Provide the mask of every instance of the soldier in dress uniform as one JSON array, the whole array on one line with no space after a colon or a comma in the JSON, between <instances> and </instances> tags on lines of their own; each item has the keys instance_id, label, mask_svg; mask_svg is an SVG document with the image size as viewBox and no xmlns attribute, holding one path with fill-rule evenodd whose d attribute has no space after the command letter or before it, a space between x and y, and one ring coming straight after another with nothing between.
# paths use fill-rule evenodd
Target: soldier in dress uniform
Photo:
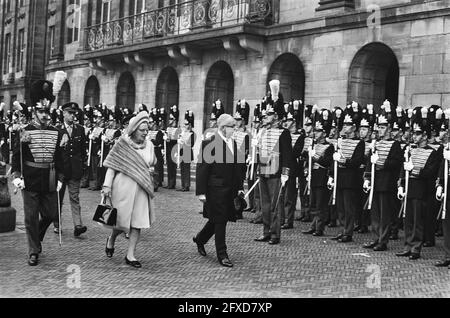
<instances>
[{"instance_id":1,"label":"soldier in dress uniform","mask_svg":"<svg viewBox=\"0 0 450 318\"><path fill-rule=\"evenodd\" d=\"M83 173L83 165L86 161L86 138L84 129L81 125L74 123L75 114L79 111L79 107L77 103L70 102L62 106L64 122L56 127L63 136L61 146L63 150L64 174L64 182L60 192L59 191L61 212L66 188L68 188L73 222L74 226L74 236L77 237L86 232L88 228L82 224L81 211L79 196L81 180ZM59 224L63 223L58 219L54 221L54 232L59 234Z\"/></svg>"},{"instance_id":2,"label":"soldier in dress uniform","mask_svg":"<svg viewBox=\"0 0 450 318\"><path fill-rule=\"evenodd\" d=\"M155 108L153 108L150 114L149 126L148 139L151 140L154 146L155 154L157 161L155 168L154 175L154 187L155 191L158 191L162 180L160 174L163 173L163 169L161 167L164 163L163 158L164 138L164 134L159 128L159 121L161 120L159 110Z\"/></svg>"},{"instance_id":3,"label":"soldier in dress uniform","mask_svg":"<svg viewBox=\"0 0 450 318\"><path fill-rule=\"evenodd\" d=\"M372 140L371 141L373 127L375 123L375 116L373 110L373 105L369 103L362 111L362 118L361 120L358 134L360 139L364 141L365 146L364 155L364 161L359 170L360 175L361 187L359 191L359 204L357 212L355 219L355 226L354 231L361 233L365 233L369 232L368 227L370 224L370 211L364 208L365 203L368 198L368 194L363 191L364 173L367 167L367 164L370 164L370 148Z\"/></svg>"},{"instance_id":4,"label":"soldier in dress uniform","mask_svg":"<svg viewBox=\"0 0 450 318\"><path fill-rule=\"evenodd\" d=\"M337 181L335 182L331 176L334 176L334 165L333 165L329 183L337 187L336 192L336 206L340 222L344 228L334 239L342 243L351 242L353 234L356 213L359 201L354 199L358 197L358 192L360 188L359 175L359 169L364 160L364 150L365 146L363 141L356 137L355 133L359 127L361 116L361 110L359 104L352 102L352 104L347 106L344 112L344 124L341 133L341 138L338 142L336 151L332 158L338 163Z\"/></svg>"},{"instance_id":5,"label":"soldier in dress uniform","mask_svg":"<svg viewBox=\"0 0 450 318\"><path fill-rule=\"evenodd\" d=\"M156 121L158 132L157 144L155 144L155 152L158 159L157 163L156 168L158 172L158 187L162 187L164 180L164 160L165 152L164 154L166 144L164 139L167 122L167 115L164 108L159 108L158 110L157 121ZM160 139L162 135L162 140ZM159 154L161 155L159 159Z\"/></svg>"},{"instance_id":6,"label":"soldier in dress uniform","mask_svg":"<svg viewBox=\"0 0 450 318\"><path fill-rule=\"evenodd\" d=\"M363 187L368 194L373 186L373 198L370 212L371 220L371 230L375 237L374 240L363 245L364 248L372 249L375 251L383 251L387 249L392 221L394 213L398 212L395 206L397 182L400 171L403 156L400 143L392 138L391 133L395 118L391 110L390 103L385 103L388 106L381 108L376 120L377 130L377 139L372 141L370 161L366 165L366 170L364 176L364 183ZM371 184L372 163L375 165L374 184Z\"/></svg>"},{"instance_id":7,"label":"soldier in dress uniform","mask_svg":"<svg viewBox=\"0 0 450 318\"><path fill-rule=\"evenodd\" d=\"M249 206L254 208L247 211L251 212L255 212L255 217L249 222L256 224L262 224L261 198L259 184L257 184L254 189L249 196ZM256 155L256 148L255 150L255 154L253 154L253 146L252 148L252 153L248 160L248 164L251 166L248 170L248 178L247 176L248 184L248 188L251 189L254 185L254 183L257 177L258 159L251 156ZM265 113L265 110L261 111L260 104L257 104L254 110L253 122L252 133L252 140L255 140L256 144L257 137L262 128L261 127L261 117L263 112ZM252 167L252 162L254 162L253 167L253 175L251 171Z\"/></svg>"},{"instance_id":8,"label":"soldier in dress uniform","mask_svg":"<svg viewBox=\"0 0 450 318\"><path fill-rule=\"evenodd\" d=\"M332 124L330 132L328 138L326 138L327 142L333 145L334 149L337 149L337 142L340 135L340 131L342 130L344 118L342 108L335 106L332 110ZM327 227L332 228L336 227L338 218L336 205L329 205L329 209L327 223Z\"/></svg>"},{"instance_id":9,"label":"soldier in dress uniform","mask_svg":"<svg viewBox=\"0 0 450 318\"><path fill-rule=\"evenodd\" d=\"M405 242L403 251L395 254L398 256L408 256L412 260L420 258L424 235L424 220L427 209L426 205L428 192L435 192L433 188L429 188L432 179L436 180L436 171L439 167L440 159L438 156L437 151L427 145L429 139L431 134L431 128L430 121L428 117L428 109L423 107L413 115L413 144L409 152L405 154L405 160L403 168L400 175L397 197L402 200L406 197L404 204L406 204L404 219ZM405 179L406 171L409 171L409 179L408 192L405 194Z\"/></svg>"},{"instance_id":10,"label":"soldier in dress uniform","mask_svg":"<svg viewBox=\"0 0 450 318\"><path fill-rule=\"evenodd\" d=\"M315 123L314 132L314 147L310 150L313 164L311 179L311 212L314 217L309 230L301 232L304 234L311 234L315 236L323 236L327 219L328 209L328 203L330 196L330 192L327 185L328 179L328 172L333 161L333 157L334 149L333 145L328 142L326 138L330 132L332 123L332 114L328 109L323 109L320 113Z\"/></svg>"},{"instance_id":11,"label":"soldier in dress uniform","mask_svg":"<svg viewBox=\"0 0 450 318\"><path fill-rule=\"evenodd\" d=\"M443 157L440 158L440 166L436 183L436 199L441 200L439 201L445 200L446 207L445 211L441 208L439 219L441 222L444 238L443 243L444 252L445 254L443 258L434 265L438 267L448 267L450 270L450 215L449 211L450 203L450 188L447 184L447 193L444 193L445 185L444 170L445 172L445 164L448 168L448 163L450 160L450 148L448 144L450 142L448 130L449 128L450 110L446 108L445 115L442 119L440 134L439 139L445 146L443 152ZM450 173L450 169L448 169L448 173ZM446 180L449 180L448 175Z\"/></svg>"},{"instance_id":12,"label":"soldier in dress uniform","mask_svg":"<svg viewBox=\"0 0 450 318\"><path fill-rule=\"evenodd\" d=\"M94 180L94 185L88 189L94 191L102 190L101 189L103 183L104 173L104 169L101 165L101 159L100 161L101 153L101 138L103 133L104 127L104 117L102 113L100 108L96 108L93 112L94 120L94 124L89 137L91 144L91 161L90 165L92 170L92 176Z\"/></svg>"},{"instance_id":13,"label":"soldier in dress uniform","mask_svg":"<svg viewBox=\"0 0 450 318\"><path fill-rule=\"evenodd\" d=\"M435 191L431 191L428 195L426 206L427 207L425 215L424 226L424 240L423 247L430 247L435 246L435 242L436 222L440 207L440 205L435 196ZM438 158L442 159L444 146L438 141L439 132L441 128L443 111L438 105L431 105L428 110L428 117L430 121L430 138L428 141L428 146L434 149L437 153ZM435 188L436 186L435 182L438 177L436 169L436 174L430 181L429 188Z\"/></svg>"},{"instance_id":14,"label":"soldier in dress uniform","mask_svg":"<svg viewBox=\"0 0 450 318\"><path fill-rule=\"evenodd\" d=\"M298 161L304 146L305 135L303 129L298 129L297 120L298 116L294 117L295 114L294 109L290 108L285 116L283 120L283 128L284 128L290 131L292 143L292 160L293 164L285 192L284 203L284 208L281 215L281 229L292 229L294 226L294 220L297 200L299 193L298 184L298 180L300 168Z\"/></svg>"},{"instance_id":15,"label":"soldier in dress uniform","mask_svg":"<svg viewBox=\"0 0 450 318\"><path fill-rule=\"evenodd\" d=\"M238 164L241 168L242 183L244 183L246 176L247 167L246 163L249 156L250 146L250 136L247 130L246 126L248 123L248 114L245 108L241 108L239 103L236 108L236 112L234 116L235 122L236 122L235 131L232 137L235 141L237 145L238 153ZM236 216L239 219L243 219L242 213Z\"/></svg>"},{"instance_id":16,"label":"soldier in dress uniform","mask_svg":"<svg viewBox=\"0 0 450 318\"><path fill-rule=\"evenodd\" d=\"M122 134L119 128L118 127L118 120L120 120L120 116L118 116L118 113L110 113L109 116L108 125L104 130L101 139L102 144L103 142L103 153L102 164L104 160L105 160L115 143Z\"/></svg>"},{"instance_id":17,"label":"soldier in dress uniform","mask_svg":"<svg viewBox=\"0 0 450 318\"><path fill-rule=\"evenodd\" d=\"M196 139L196 134L192 130L194 127L194 115L192 111L188 110L185 115L184 125L178 142L180 150L179 154L180 158L181 187L182 188L176 191L186 192L190 191L191 177L191 164L193 160L193 147L195 143Z\"/></svg>"},{"instance_id":18,"label":"soldier in dress uniform","mask_svg":"<svg viewBox=\"0 0 450 318\"><path fill-rule=\"evenodd\" d=\"M268 104L266 110L266 115L263 119L267 126L258 143L259 153L259 173L263 219L263 235L255 240L262 242L269 242L270 245L280 244L281 226L281 222L280 218L283 208L283 199L282 201L283 190L287 182L293 165L292 160L292 141L289 131L285 129L279 128L279 121L284 115L284 105L283 101L279 96L280 81L276 80L270 82L272 101L272 105Z\"/></svg>"},{"instance_id":19,"label":"soldier in dress uniform","mask_svg":"<svg viewBox=\"0 0 450 318\"><path fill-rule=\"evenodd\" d=\"M166 158L167 166L168 180L167 189L175 189L176 185L176 180L177 164L175 158L176 151L177 149L178 139L181 133L181 129L179 127L179 113L178 106L175 105L170 108L168 125L165 136L166 148Z\"/></svg>"},{"instance_id":20,"label":"soldier in dress uniform","mask_svg":"<svg viewBox=\"0 0 450 318\"><path fill-rule=\"evenodd\" d=\"M403 137L405 126L408 120L406 112L402 108L401 106L397 106L393 118L393 122L391 130L391 138L401 143L403 154L406 148L406 143L402 146ZM398 211L400 210L401 204L400 200L394 200L394 206L392 218L390 240L398 240L398 234L399 230L403 227L403 220L401 216L399 216ZM388 103L386 101L382 107L386 107L384 106ZM411 143L408 139L408 145Z\"/></svg>"},{"instance_id":21,"label":"soldier in dress uniform","mask_svg":"<svg viewBox=\"0 0 450 318\"><path fill-rule=\"evenodd\" d=\"M89 148L89 136L93 128L92 129L93 115L93 110L92 108L89 104L84 107L83 117L84 115L84 124L85 142L86 160L83 164L83 175L81 181L80 188L87 188L89 187L90 175L90 168L87 161Z\"/></svg>"},{"instance_id":22,"label":"soldier in dress uniform","mask_svg":"<svg viewBox=\"0 0 450 318\"><path fill-rule=\"evenodd\" d=\"M35 118L31 123L23 128L14 147L12 167L13 175L13 183L15 187L21 189L24 203L25 224L29 251L28 265L35 267L38 263L39 255L42 251L41 243L50 224L57 218L58 208L57 192L61 189L64 177L62 152L60 145L62 136L57 129L49 125L50 119L49 115L51 103L55 100L53 93L53 83L40 79L32 84L30 94L31 101L34 108Z\"/></svg>"},{"instance_id":23,"label":"soldier in dress uniform","mask_svg":"<svg viewBox=\"0 0 450 318\"><path fill-rule=\"evenodd\" d=\"M299 220L303 222L310 222L312 221L310 213L310 196L308 193L307 185L308 161L309 156L308 151L313 145L314 136L313 127L314 123L313 120L315 115L314 106L312 105L306 105L303 122L304 122L304 131L305 135L304 144L299 161L299 194L301 197L301 201L302 205L301 214Z\"/></svg>"},{"instance_id":24,"label":"soldier in dress uniform","mask_svg":"<svg viewBox=\"0 0 450 318\"><path fill-rule=\"evenodd\" d=\"M448 127L450 116L450 110L445 109L444 114L443 113L441 123L441 127L438 138L439 142L443 145L444 149L443 148L444 153L445 151L448 147L449 139ZM442 237L443 235L443 220L440 216L436 221L436 228L435 237ZM438 178L444 177L443 176L443 171L442 174L438 174ZM444 180L440 180L440 181L443 185ZM437 188L438 184L436 184Z\"/></svg>"}]
</instances>

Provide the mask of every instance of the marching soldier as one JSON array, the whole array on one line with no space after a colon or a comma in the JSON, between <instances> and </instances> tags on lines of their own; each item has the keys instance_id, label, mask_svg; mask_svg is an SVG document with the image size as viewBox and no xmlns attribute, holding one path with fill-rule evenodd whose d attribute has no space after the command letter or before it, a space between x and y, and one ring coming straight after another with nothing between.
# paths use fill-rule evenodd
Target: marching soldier
<instances>
[{"instance_id":1,"label":"marching soldier","mask_svg":"<svg viewBox=\"0 0 450 318\"><path fill-rule=\"evenodd\" d=\"M29 254L28 264L33 267L38 264L39 255L42 251L41 243L50 224L57 218L58 206L57 191L61 190L63 179L63 159L60 145L62 136L57 129L49 125L49 119L50 106L55 100L53 93L53 83L46 81L40 80L32 83L30 95L32 104L35 108L34 119L30 124L23 128L15 145L13 155L12 169L14 178L13 183L15 187L21 189L24 203L25 224L28 242Z\"/></svg>"},{"instance_id":2,"label":"marching soldier","mask_svg":"<svg viewBox=\"0 0 450 318\"><path fill-rule=\"evenodd\" d=\"M258 144L259 150L259 174L264 228L263 229L263 235L254 241L267 242L272 245L280 244L281 227L280 218L283 207L283 190L289 177L292 166L292 142L290 134L288 130L279 128L279 121L284 115L284 102L279 94L280 82L277 80L273 80L269 83L271 88L273 105L268 104L266 110L266 115L263 119L265 123L266 128Z\"/></svg>"},{"instance_id":3,"label":"marching soldier","mask_svg":"<svg viewBox=\"0 0 450 318\"><path fill-rule=\"evenodd\" d=\"M426 206L427 210L425 214L424 227L424 240L423 247L430 247L435 246L435 242L436 222L440 207L440 205L435 196L435 191L431 191L428 195ZM429 106L429 114L431 135L428 141L428 146L434 149L437 153L438 158L443 158L443 146L437 139L441 128L443 111L440 107L436 105ZM429 189L436 187L435 181L439 177L436 175L430 178Z\"/></svg>"},{"instance_id":4,"label":"marching soldier","mask_svg":"<svg viewBox=\"0 0 450 318\"><path fill-rule=\"evenodd\" d=\"M181 180L181 188L176 191L186 192L190 191L191 177L191 164L193 160L193 147L195 143L196 139L196 135L192 130L194 126L194 115L192 111L186 111L185 116L184 125L178 142L180 150L179 153Z\"/></svg>"},{"instance_id":5,"label":"marching soldier","mask_svg":"<svg viewBox=\"0 0 450 318\"><path fill-rule=\"evenodd\" d=\"M75 115L79 108L78 104L70 102L63 105L62 107L64 119L63 123L57 127L63 136L62 150L63 154L64 170L64 180L63 185L59 193L61 212L66 187L68 188L73 222L74 226L74 236L77 237L86 232L88 228L82 224L81 211L79 196L81 180L83 173L82 167L86 160L86 135L83 127L74 122ZM54 232L59 234L59 224L62 224L62 220L54 220Z\"/></svg>"},{"instance_id":6,"label":"marching soldier","mask_svg":"<svg viewBox=\"0 0 450 318\"><path fill-rule=\"evenodd\" d=\"M404 251L395 254L398 256L409 256L409 259L414 260L420 258L421 249L423 244L424 230L424 218L427 210L426 205L427 197L430 191L434 193L433 188L429 189L430 179L435 178L440 161L435 150L427 145L431 132L430 122L428 116L428 110L425 106L420 109L416 109L416 113L413 117L413 146L409 152L405 157L410 156L404 163L404 166L400 176L399 185L397 196L401 200L405 199L406 208L404 208L405 217L404 222L405 240ZM408 191L405 193L406 187L406 171L410 174L409 178Z\"/></svg>"},{"instance_id":7,"label":"marching soldier","mask_svg":"<svg viewBox=\"0 0 450 318\"><path fill-rule=\"evenodd\" d=\"M329 183L337 187L336 206L340 222L344 227L342 232L332 239L344 243L352 241L355 216L358 208L358 200L354 199L358 197L358 191L360 186L359 177L359 168L364 160L364 142L356 137L355 133L359 126L361 118L359 105L354 101L352 105L348 105L345 111L344 124L341 134L342 139L338 141L337 150L333 156L334 161L337 161L338 165L337 179L336 183L331 176ZM332 171L334 171L334 164Z\"/></svg>"},{"instance_id":8,"label":"marching soldier","mask_svg":"<svg viewBox=\"0 0 450 318\"><path fill-rule=\"evenodd\" d=\"M181 129L179 127L179 112L178 107L175 105L170 108L168 126L166 132L165 138L166 146L166 155L167 168L168 180L167 189L175 189L176 185L176 180L177 164L174 160L177 148L178 140L181 133Z\"/></svg>"},{"instance_id":9,"label":"marching soldier","mask_svg":"<svg viewBox=\"0 0 450 318\"><path fill-rule=\"evenodd\" d=\"M294 219L295 215L297 198L299 194L298 184L298 180L300 167L298 161L301 155L304 145L305 136L304 131L297 128L297 117L294 117L294 110L290 109L283 120L284 125L283 128L287 129L291 135L293 153L292 151L292 161L293 163L291 173L287 182L287 186L284 199L284 209L282 210L281 219L282 229L292 229L294 226Z\"/></svg>"},{"instance_id":10,"label":"marching soldier","mask_svg":"<svg viewBox=\"0 0 450 318\"><path fill-rule=\"evenodd\" d=\"M363 188L367 192L372 191L373 195L370 210L372 231L375 236L375 240L363 245L364 248L369 248L375 251L382 251L386 250L389 239L391 225L394 213L399 211L395 209L395 197L396 185L399 174L402 161L402 152L399 141L394 140L391 136L391 132L395 119L391 111L390 104L385 103L389 106L382 108L376 120L377 130L377 140L372 142L370 162L367 162ZM372 184L371 179L375 182Z\"/></svg>"},{"instance_id":11,"label":"marching soldier","mask_svg":"<svg viewBox=\"0 0 450 318\"><path fill-rule=\"evenodd\" d=\"M328 171L333 161L333 157L334 149L333 145L327 142L326 138L331 129L332 115L329 110L322 110L317 121L316 121L314 129L314 147L310 150L313 164L311 179L311 212L314 217L309 230L301 232L304 234L311 234L314 236L323 236L327 219L328 209L328 203L330 195L327 182L328 180Z\"/></svg>"}]
</instances>

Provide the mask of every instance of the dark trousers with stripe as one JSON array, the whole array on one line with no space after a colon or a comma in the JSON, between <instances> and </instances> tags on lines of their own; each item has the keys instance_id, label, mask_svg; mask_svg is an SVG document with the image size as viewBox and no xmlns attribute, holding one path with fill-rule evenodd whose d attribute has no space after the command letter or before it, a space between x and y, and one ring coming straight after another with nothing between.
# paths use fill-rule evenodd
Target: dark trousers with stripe
<instances>
[{"instance_id":1,"label":"dark trousers with stripe","mask_svg":"<svg viewBox=\"0 0 450 318\"><path fill-rule=\"evenodd\" d=\"M338 214L341 224L344 226L342 234L345 236L353 236L353 231L356 212L359 204L357 198L358 194L358 190L354 189L339 189L338 187L337 191L336 202Z\"/></svg>"},{"instance_id":2,"label":"dark trousers with stripe","mask_svg":"<svg viewBox=\"0 0 450 318\"><path fill-rule=\"evenodd\" d=\"M409 251L413 253L420 253L422 248L424 235L424 222L426 210L426 200L414 199L408 199L407 202L404 224L405 238L405 243L404 250Z\"/></svg>"},{"instance_id":3,"label":"dark trousers with stripe","mask_svg":"<svg viewBox=\"0 0 450 318\"><path fill-rule=\"evenodd\" d=\"M263 232L264 236L269 237L273 239L280 239L281 229L281 215L283 208L284 204L283 195L283 190L280 195L281 182L280 178L267 178L261 175L260 180L261 180L259 184L261 192L261 206L263 222Z\"/></svg>"},{"instance_id":4,"label":"dark trousers with stripe","mask_svg":"<svg viewBox=\"0 0 450 318\"><path fill-rule=\"evenodd\" d=\"M58 219L58 213L57 192L53 192L49 193L45 192L34 192L25 190L22 193L24 205L24 219L28 244L28 251L29 255L39 253L40 242L44 239L46 232L51 223Z\"/></svg>"},{"instance_id":5,"label":"dark trousers with stripe","mask_svg":"<svg viewBox=\"0 0 450 318\"><path fill-rule=\"evenodd\" d=\"M435 235L437 222L436 221L439 212L440 206L440 202L435 199L434 193L428 197L426 205L426 211L424 217L424 242L430 242L435 245Z\"/></svg>"},{"instance_id":6,"label":"dark trousers with stripe","mask_svg":"<svg viewBox=\"0 0 450 318\"><path fill-rule=\"evenodd\" d=\"M391 231L392 220L393 216L393 212L396 199L395 194L391 192L375 192L374 190L372 205L370 213L371 221L371 229L376 241L380 244L388 244Z\"/></svg>"},{"instance_id":7,"label":"dark trousers with stripe","mask_svg":"<svg viewBox=\"0 0 450 318\"><path fill-rule=\"evenodd\" d=\"M292 225L294 224L294 218L295 214L297 197L298 193L297 185L297 181L295 176L290 176L286 184L286 187L284 199L284 207L281 214L281 224L285 224Z\"/></svg>"},{"instance_id":8,"label":"dark trousers with stripe","mask_svg":"<svg viewBox=\"0 0 450 318\"><path fill-rule=\"evenodd\" d=\"M311 212L313 219L311 226L311 230L319 231L323 232L325 230L325 226L327 221L327 217L329 210L328 204L330 197L330 191L325 187L312 187L311 206Z\"/></svg>"},{"instance_id":9,"label":"dark trousers with stripe","mask_svg":"<svg viewBox=\"0 0 450 318\"><path fill-rule=\"evenodd\" d=\"M447 214L445 219L443 220L442 221L443 233L444 237L443 248L444 246L445 258L446 260L450 260L450 215L448 214Z\"/></svg>"},{"instance_id":10,"label":"dark trousers with stripe","mask_svg":"<svg viewBox=\"0 0 450 318\"><path fill-rule=\"evenodd\" d=\"M175 188L176 184L176 180L177 166L176 162L174 162L171 155L169 154L166 155L167 168L168 188Z\"/></svg>"},{"instance_id":11,"label":"dark trousers with stripe","mask_svg":"<svg viewBox=\"0 0 450 318\"><path fill-rule=\"evenodd\" d=\"M183 189L188 189L190 188L191 180L191 173L190 169L192 164L183 162L181 164L180 162L181 181L181 185Z\"/></svg>"}]
</instances>

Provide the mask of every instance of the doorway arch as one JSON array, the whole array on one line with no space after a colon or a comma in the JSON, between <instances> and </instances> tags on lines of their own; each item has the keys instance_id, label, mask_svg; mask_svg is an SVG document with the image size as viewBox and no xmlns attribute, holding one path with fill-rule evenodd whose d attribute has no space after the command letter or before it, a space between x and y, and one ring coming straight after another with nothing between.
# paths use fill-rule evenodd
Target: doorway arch
<instances>
[{"instance_id":1,"label":"doorway arch","mask_svg":"<svg viewBox=\"0 0 450 318\"><path fill-rule=\"evenodd\" d=\"M224 113L233 114L234 88L234 76L231 68L227 62L219 61L212 65L208 72L206 79L205 88L203 127L205 129L212 110L212 104L219 99L220 99L224 108Z\"/></svg>"},{"instance_id":2,"label":"doorway arch","mask_svg":"<svg viewBox=\"0 0 450 318\"><path fill-rule=\"evenodd\" d=\"M398 105L399 80L399 67L397 58L391 48L384 44L379 42L375 42L366 45L359 50L354 57L349 70L348 89L348 101L356 101L363 105L370 104L374 104L374 110L378 111L384 100L388 99L392 105Z\"/></svg>"},{"instance_id":3,"label":"doorway arch","mask_svg":"<svg viewBox=\"0 0 450 318\"><path fill-rule=\"evenodd\" d=\"M280 81L280 91L286 103L292 100L302 100L304 104L305 80L305 74L303 64L297 56L291 53L284 53L277 58L272 64L269 71L267 81L267 91L270 90L269 83L272 80L276 79Z\"/></svg>"},{"instance_id":4,"label":"doorway arch","mask_svg":"<svg viewBox=\"0 0 450 318\"><path fill-rule=\"evenodd\" d=\"M179 82L178 75L176 71L173 67L168 66L163 69L160 74L157 81L156 90L156 97L155 106L157 107L164 108L168 114L170 108L174 105L179 106Z\"/></svg>"},{"instance_id":5,"label":"doorway arch","mask_svg":"<svg viewBox=\"0 0 450 318\"><path fill-rule=\"evenodd\" d=\"M100 104L100 88L99 83L96 77L95 76L91 76L87 81L85 86L84 99L84 106L88 104L92 106L94 106Z\"/></svg>"},{"instance_id":6,"label":"doorway arch","mask_svg":"<svg viewBox=\"0 0 450 318\"><path fill-rule=\"evenodd\" d=\"M133 113L135 109L135 101L136 95L134 78L130 72L125 72L120 76L117 87L116 105L120 107L124 107L128 108Z\"/></svg>"}]
</instances>

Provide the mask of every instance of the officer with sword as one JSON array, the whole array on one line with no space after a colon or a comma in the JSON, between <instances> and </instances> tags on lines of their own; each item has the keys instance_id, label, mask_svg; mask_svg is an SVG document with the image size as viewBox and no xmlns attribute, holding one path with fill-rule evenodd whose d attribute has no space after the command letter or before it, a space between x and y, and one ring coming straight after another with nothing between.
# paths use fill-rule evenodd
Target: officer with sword
<instances>
[{"instance_id":1,"label":"officer with sword","mask_svg":"<svg viewBox=\"0 0 450 318\"><path fill-rule=\"evenodd\" d=\"M28 265L33 266L38 265L39 255L42 251L41 243L49 226L58 216L58 192L62 187L64 176L62 150L60 146L62 135L56 128L50 125L50 105L55 101L53 83L43 80L32 83L30 95L32 104L34 108L34 119L30 124L23 128L19 135L13 151L12 170L14 186L22 191L24 205L25 223L29 252Z\"/></svg>"},{"instance_id":2,"label":"officer with sword","mask_svg":"<svg viewBox=\"0 0 450 318\"><path fill-rule=\"evenodd\" d=\"M263 235L254 240L261 242L267 242L271 245L280 244L281 226L280 218L283 207L283 203L281 199L285 185L288 180L292 166L292 141L289 131L280 127L279 122L284 115L284 104L282 99L279 94L280 84L279 80L273 80L269 83L271 90L272 103L267 104L265 119L263 118L266 128L260 139L258 144L259 152L259 184L261 193L263 221Z\"/></svg>"}]
</instances>

